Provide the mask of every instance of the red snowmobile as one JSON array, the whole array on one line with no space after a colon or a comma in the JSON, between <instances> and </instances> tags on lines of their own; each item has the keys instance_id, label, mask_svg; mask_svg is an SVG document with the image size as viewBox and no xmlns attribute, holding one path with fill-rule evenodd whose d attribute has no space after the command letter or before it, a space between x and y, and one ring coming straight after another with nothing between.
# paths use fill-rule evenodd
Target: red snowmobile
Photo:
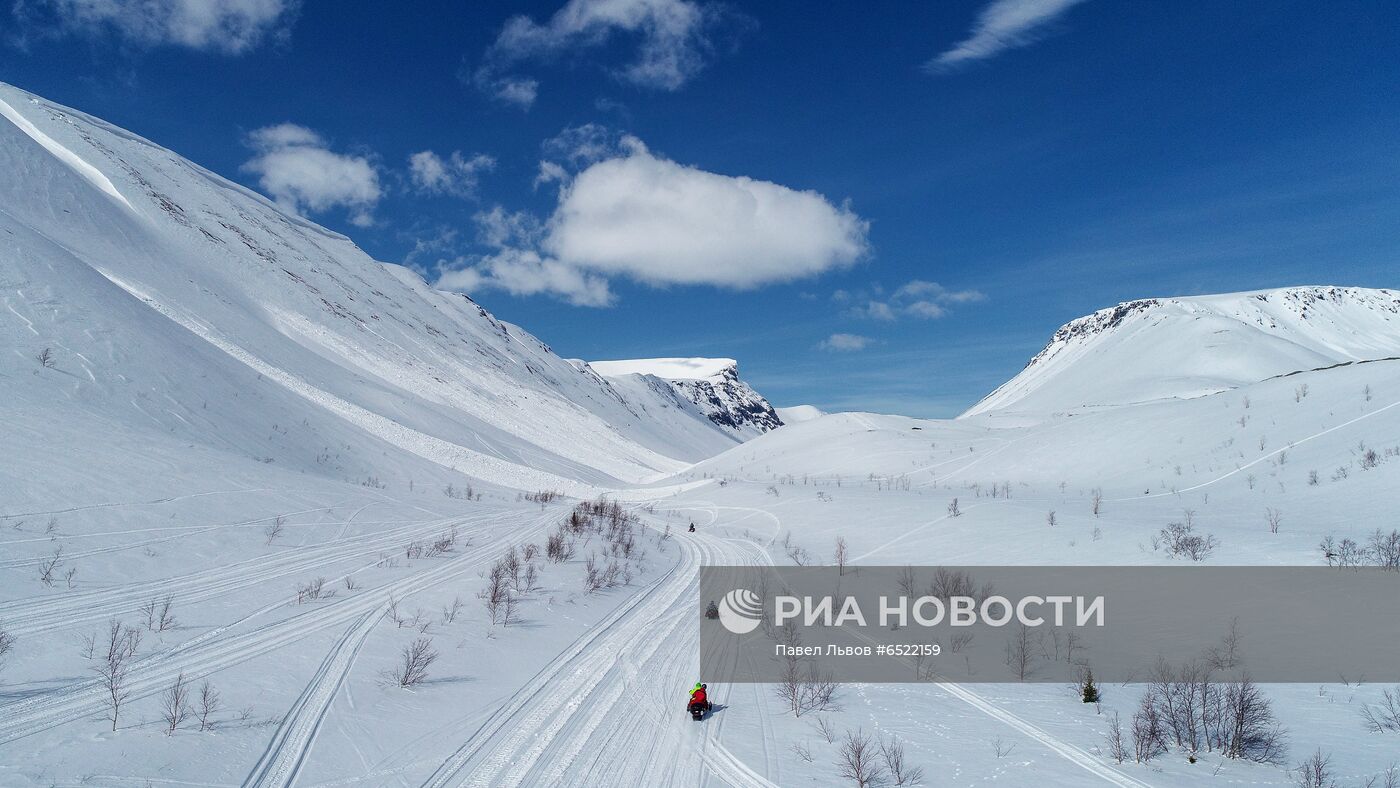
<instances>
[{"instance_id":1,"label":"red snowmobile","mask_svg":"<svg viewBox=\"0 0 1400 788\"><path fill-rule=\"evenodd\" d=\"M691 694L691 697L687 707L688 712L694 721L701 721L712 708L711 703L707 700L706 685L698 682Z\"/></svg>"}]
</instances>

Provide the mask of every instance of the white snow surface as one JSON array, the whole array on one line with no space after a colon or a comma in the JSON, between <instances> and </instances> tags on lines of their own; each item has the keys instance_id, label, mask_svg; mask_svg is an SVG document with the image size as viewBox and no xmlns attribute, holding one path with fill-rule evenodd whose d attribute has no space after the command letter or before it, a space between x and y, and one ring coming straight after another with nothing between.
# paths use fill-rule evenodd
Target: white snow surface
<instances>
[{"instance_id":1,"label":"white snow surface","mask_svg":"<svg viewBox=\"0 0 1400 788\"><path fill-rule=\"evenodd\" d=\"M815 406L805 404L788 407L779 407L775 409L784 424L793 424L813 420L827 414Z\"/></svg>"},{"instance_id":2,"label":"white snow surface","mask_svg":"<svg viewBox=\"0 0 1400 788\"><path fill-rule=\"evenodd\" d=\"M1353 677L1320 685L1264 685L1290 746L1285 764L1260 764L1174 750L1148 764L1115 763L1103 738L1114 712L1129 721L1143 686L1109 685L1098 708L1059 685L842 685L834 709L794 719L768 685L714 685L715 714L696 725L682 711L687 688L697 679L699 565L827 563L840 536L857 564L1172 565L1152 537L1190 509L1197 528L1220 539L1207 565L1319 565L1321 537L1362 540L1400 509L1400 363L1393 356L1387 292L1329 288L1173 300L1097 321L1052 343L1038 370L975 414L943 422L852 412L797 419L745 441L688 396L667 377L571 363L461 295L434 292L409 270L374 262L348 242L138 137L11 87L0 92L0 402L0 627L15 643L0 659L0 786L307 786L835 786L836 751L819 727L897 737L929 786L1294 786L1290 767L1320 748L1347 787L1378 777L1396 757L1396 733L1367 733L1359 712L1392 688ZM602 562L599 535L576 539L570 559L523 558L566 521L577 500L521 494L547 489L619 501L641 526L624 582L588 592L586 561ZM116 620L142 633L115 731L85 643ZM508 550L536 570L508 624L493 623L478 595ZM196 696L205 680L221 695L207 730L189 717L167 736L161 698L183 674ZM405 690L385 678L420 637L438 653L424 683ZM172 626L148 625L147 606L171 599ZM1265 527L1267 509L1283 515L1278 534Z\"/></svg>"},{"instance_id":3,"label":"white snow surface","mask_svg":"<svg viewBox=\"0 0 1400 788\"><path fill-rule=\"evenodd\" d=\"M1054 413L1172 398L1190 398L1234 388L1274 376L1341 363L1400 356L1400 291L1348 287L1310 286L1206 296L1136 300L1118 305L1066 323L1023 371L964 413L968 416L992 412Z\"/></svg>"}]
</instances>

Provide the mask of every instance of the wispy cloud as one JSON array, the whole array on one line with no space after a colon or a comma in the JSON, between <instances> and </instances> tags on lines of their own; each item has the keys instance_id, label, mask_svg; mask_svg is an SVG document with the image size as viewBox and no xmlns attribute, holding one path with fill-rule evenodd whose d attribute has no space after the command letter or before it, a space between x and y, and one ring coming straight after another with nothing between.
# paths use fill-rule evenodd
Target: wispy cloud
<instances>
[{"instance_id":1,"label":"wispy cloud","mask_svg":"<svg viewBox=\"0 0 1400 788\"><path fill-rule=\"evenodd\" d=\"M409 158L410 176L412 184L422 192L468 197L474 196L481 174L494 168L496 163L493 157L483 154L466 157L458 150L444 157L430 150L413 153Z\"/></svg>"},{"instance_id":2,"label":"wispy cloud","mask_svg":"<svg viewBox=\"0 0 1400 788\"><path fill-rule=\"evenodd\" d=\"M521 14L507 21L471 78L480 89L521 108L530 108L538 94L538 80L510 73L523 63L549 61L568 51L600 48L614 37L632 37L637 43L634 60L614 72L620 79L640 87L669 91L678 89L701 71L712 48L710 33L723 20L737 16L721 4L679 0L570 0L543 23Z\"/></svg>"},{"instance_id":3,"label":"wispy cloud","mask_svg":"<svg viewBox=\"0 0 1400 788\"><path fill-rule=\"evenodd\" d=\"M856 352L864 350L872 344L873 340L864 336L846 333L834 333L817 345L820 349L839 352Z\"/></svg>"},{"instance_id":4,"label":"wispy cloud","mask_svg":"<svg viewBox=\"0 0 1400 788\"><path fill-rule=\"evenodd\" d=\"M300 7L300 0L17 0L14 6L16 16L22 25L31 25L42 31L95 35L109 32L126 41L142 46L177 46L234 55L249 51L268 39L285 37L296 18Z\"/></svg>"},{"instance_id":5,"label":"wispy cloud","mask_svg":"<svg viewBox=\"0 0 1400 788\"><path fill-rule=\"evenodd\" d=\"M837 290L832 295L832 300L846 305L845 314L850 317L890 322L906 317L917 319L938 319L946 316L952 306L974 303L986 300L985 294L975 289L953 290L935 282L923 280L912 280L888 293L878 283L857 291Z\"/></svg>"},{"instance_id":6,"label":"wispy cloud","mask_svg":"<svg viewBox=\"0 0 1400 788\"><path fill-rule=\"evenodd\" d=\"M930 71L947 71L971 62L990 58L1005 50L1026 45L1039 39L1047 26L1083 0L994 0L979 15L968 37L925 64Z\"/></svg>"}]
</instances>

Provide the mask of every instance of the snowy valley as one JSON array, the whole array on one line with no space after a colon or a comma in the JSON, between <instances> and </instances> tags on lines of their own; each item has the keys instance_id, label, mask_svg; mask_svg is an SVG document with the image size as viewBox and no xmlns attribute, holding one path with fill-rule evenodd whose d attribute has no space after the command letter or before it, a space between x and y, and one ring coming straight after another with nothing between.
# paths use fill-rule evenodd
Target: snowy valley
<instances>
[{"instance_id":1,"label":"snowy valley","mask_svg":"<svg viewBox=\"0 0 1400 788\"><path fill-rule=\"evenodd\" d=\"M931 682L839 686L829 707L795 717L771 685L714 686L715 715L696 726L681 712L696 676L698 566L830 564L839 539L855 565L1327 565L1349 540L1355 561L1371 561L1400 520L1400 292L1329 286L1133 301L1067 323L1018 375L954 420L774 407L741 378L733 358L573 361L463 295L435 290L409 269L375 261L351 242L129 131L0 84L0 417L6 449L0 463L0 786L829 786L847 732L897 743L924 785L1297 785L1296 764L1321 751L1347 785L1396 785L1400 730L1367 729L1397 688L1346 675L1329 684L1262 686L1288 743L1273 763L1172 746L1145 762L1116 758L1106 742L1115 713L1127 725L1148 686L1112 684L1090 705L1060 684L968 685ZM1191 554L1173 549L1184 530L1200 538Z\"/></svg>"}]
</instances>

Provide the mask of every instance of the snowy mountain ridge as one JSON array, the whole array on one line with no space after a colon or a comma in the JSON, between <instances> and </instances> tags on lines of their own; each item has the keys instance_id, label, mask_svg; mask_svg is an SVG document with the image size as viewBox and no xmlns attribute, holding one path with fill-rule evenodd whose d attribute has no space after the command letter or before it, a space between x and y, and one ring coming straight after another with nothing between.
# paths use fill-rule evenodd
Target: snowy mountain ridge
<instances>
[{"instance_id":1,"label":"snowy mountain ridge","mask_svg":"<svg viewBox=\"0 0 1400 788\"><path fill-rule=\"evenodd\" d=\"M116 426L227 452L325 475L325 435L353 427L337 441L348 451L381 456L387 443L400 453L488 481L524 489L609 487L664 476L733 445L739 434L717 430L710 412L678 405L672 393L648 386L620 386L568 363L523 329L498 320L465 295L435 291L409 269L376 262L351 242L141 137L5 84L0 88L0 276L6 309L0 309L0 335L16 352L5 356L2 400L54 421L75 420L77 407L102 416L109 435ZM19 371L47 348L57 369L77 375L57 397L54 381ZM252 370L257 385L235 384L217 394L206 382L222 378L241 381ZM276 438L254 439L275 424Z\"/></svg>"},{"instance_id":2,"label":"snowy mountain ridge","mask_svg":"<svg viewBox=\"0 0 1400 788\"><path fill-rule=\"evenodd\" d=\"M656 358L589 362L589 366L605 377L614 380L623 380L631 376L648 376L664 380L686 400L693 404L715 424L731 435L744 439L764 433L783 425L783 421L769 402L739 377L737 360L725 358Z\"/></svg>"},{"instance_id":3,"label":"snowy mountain ridge","mask_svg":"<svg viewBox=\"0 0 1400 788\"><path fill-rule=\"evenodd\" d=\"M998 411L1055 412L1173 398L1189 398L1241 386L1281 374L1351 361L1385 358L1400 350L1400 291L1350 287L1310 286L1204 296L1142 299L1122 303L1065 323L1022 371L962 415L970 416Z\"/></svg>"}]
</instances>

